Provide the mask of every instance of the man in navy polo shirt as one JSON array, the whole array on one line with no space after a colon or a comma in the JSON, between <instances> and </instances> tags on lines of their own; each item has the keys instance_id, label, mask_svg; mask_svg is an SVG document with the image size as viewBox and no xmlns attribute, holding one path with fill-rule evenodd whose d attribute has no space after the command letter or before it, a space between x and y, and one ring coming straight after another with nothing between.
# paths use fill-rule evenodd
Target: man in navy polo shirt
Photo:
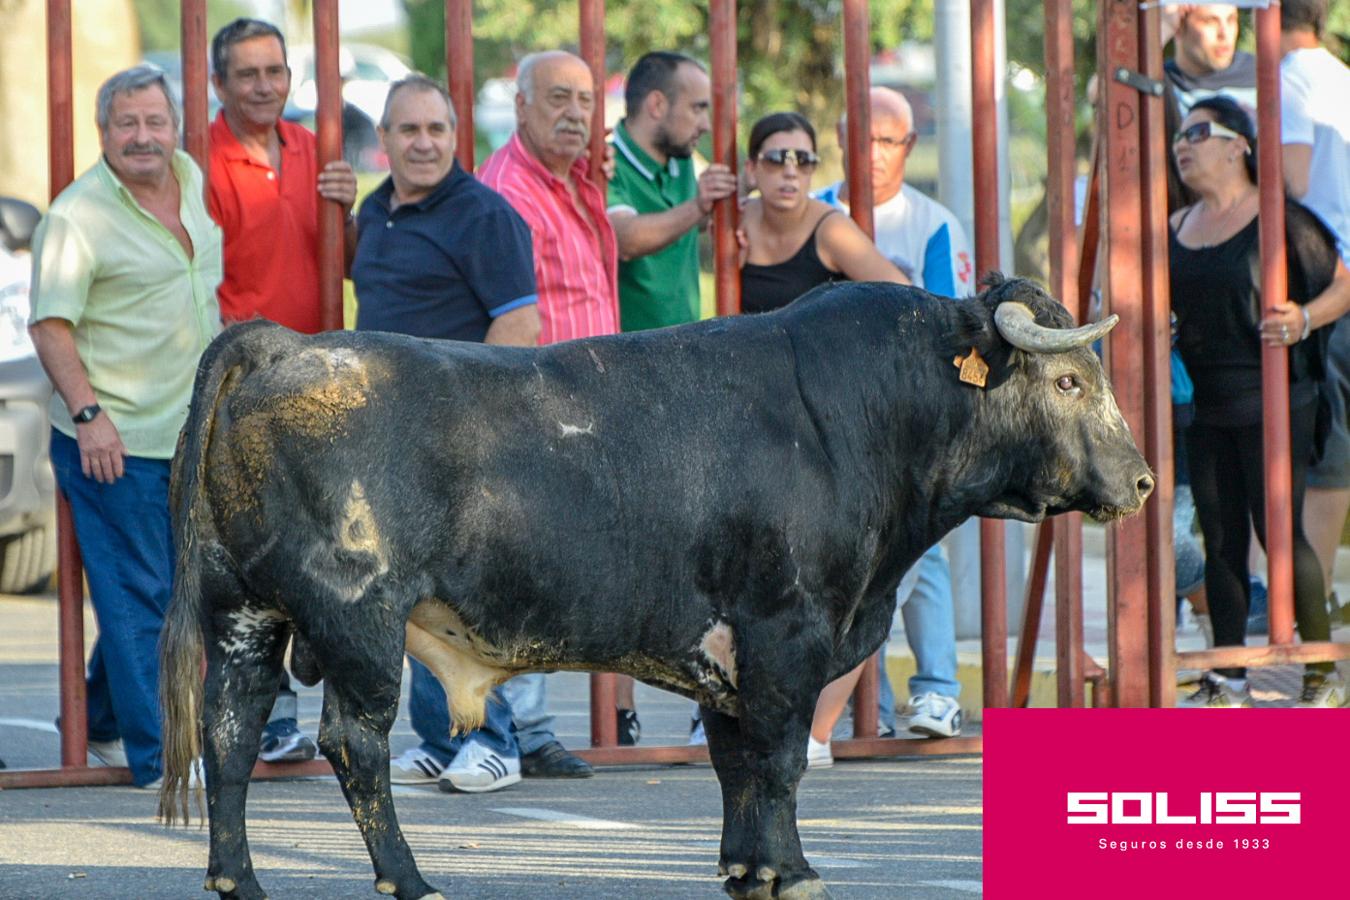
<instances>
[{"instance_id":1,"label":"man in navy polo shirt","mask_svg":"<svg viewBox=\"0 0 1350 900\"><path fill-rule=\"evenodd\" d=\"M530 233L527 225L503 198L466 173L455 160L455 114L447 91L434 81L416 73L391 85L378 131L390 164L391 176L364 201L357 221L358 238L351 271L358 299L357 330L377 330L425 337L533 347L540 331ZM487 792L520 781L520 757L512 729L511 712L496 690L489 696L486 721L479 730L451 738L448 705L444 689L428 669L413 659L409 718L422 743L391 761L391 782L405 784L437 784L445 791Z\"/></svg>"}]
</instances>

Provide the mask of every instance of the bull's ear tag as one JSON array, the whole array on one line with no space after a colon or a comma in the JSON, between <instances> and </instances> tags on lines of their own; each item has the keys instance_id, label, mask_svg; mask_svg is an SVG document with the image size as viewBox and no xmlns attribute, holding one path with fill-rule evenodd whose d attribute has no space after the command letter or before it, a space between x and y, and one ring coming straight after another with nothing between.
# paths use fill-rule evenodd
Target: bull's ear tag
<instances>
[{"instance_id":1,"label":"bull's ear tag","mask_svg":"<svg viewBox=\"0 0 1350 900\"><path fill-rule=\"evenodd\" d=\"M972 347L970 353L964 357L958 356L954 358L953 364L959 368L959 380L964 383L970 384L983 388L986 384L989 367L980 355L975 347Z\"/></svg>"}]
</instances>

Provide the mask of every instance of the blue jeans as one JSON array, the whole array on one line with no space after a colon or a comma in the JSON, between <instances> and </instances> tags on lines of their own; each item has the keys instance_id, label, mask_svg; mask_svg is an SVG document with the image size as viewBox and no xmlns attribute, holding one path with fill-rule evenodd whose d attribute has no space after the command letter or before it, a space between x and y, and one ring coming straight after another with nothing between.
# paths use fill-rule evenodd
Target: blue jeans
<instances>
[{"instance_id":1,"label":"blue jeans","mask_svg":"<svg viewBox=\"0 0 1350 900\"><path fill-rule=\"evenodd\" d=\"M87 672L88 734L92 741L122 740L133 778L138 785L149 783L162 775L158 640L172 591L173 559L168 496L170 460L125 457L125 475L112 484L102 484L82 474L77 441L53 429L50 454L58 485L69 501L99 632Z\"/></svg>"},{"instance_id":2,"label":"blue jeans","mask_svg":"<svg viewBox=\"0 0 1350 900\"><path fill-rule=\"evenodd\" d=\"M428 668L414 658L408 657L412 674L409 702L410 721L415 732L422 740L420 748L447 766L458 753L465 743L471 740L484 746L505 758L515 758L518 754L516 740L512 733L511 710L500 697L501 688L494 690L487 697L484 725L472 731L450 735L451 725L447 697L441 684Z\"/></svg>"},{"instance_id":3,"label":"blue jeans","mask_svg":"<svg viewBox=\"0 0 1350 900\"><path fill-rule=\"evenodd\" d=\"M517 742L522 755L533 753L549 742L556 740L553 728L554 717L547 713L545 705L545 675L541 673L529 673L514 677L502 685L500 690L512 713Z\"/></svg>"},{"instance_id":4,"label":"blue jeans","mask_svg":"<svg viewBox=\"0 0 1350 900\"><path fill-rule=\"evenodd\" d=\"M915 658L916 672L908 684L911 697L930 692L953 698L959 697L960 685L957 679L957 663L955 642L954 606L950 568L940 542L930 548L915 565L917 579L907 596L898 597L907 639ZM884 728L895 731L895 696L883 664L880 668L879 701L879 720ZM908 586L902 583L902 591Z\"/></svg>"}]
</instances>

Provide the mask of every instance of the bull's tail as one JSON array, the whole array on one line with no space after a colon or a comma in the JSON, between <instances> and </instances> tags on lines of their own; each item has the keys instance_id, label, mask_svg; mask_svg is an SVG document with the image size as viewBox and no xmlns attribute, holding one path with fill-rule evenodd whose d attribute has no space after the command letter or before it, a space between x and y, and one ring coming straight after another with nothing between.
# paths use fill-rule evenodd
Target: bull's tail
<instances>
[{"instance_id":1,"label":"bull's tail","mask_svg":"<svg viewBox=\"0 0 1350 900\"><path fill-rule=\"evenodd\" d=\"M180 437L173 463L170 498L176 560L173 593L160 639L160 698L163 715L163 780L159 800L159 819L172 826L180 814L184 825L189 822L189 794L194 792L199 818L204 810L201 778L193 792L193 771L201 754L203 685L204 622L207 611L201 589L202 540L214 538L215 530L204 487L206 463L217 409L231 382L249 371L266 352L266 338L290 334L269 323L257 321L233 327L208 347L198 366L189 416Z\"/></svg>"}]
</instances>

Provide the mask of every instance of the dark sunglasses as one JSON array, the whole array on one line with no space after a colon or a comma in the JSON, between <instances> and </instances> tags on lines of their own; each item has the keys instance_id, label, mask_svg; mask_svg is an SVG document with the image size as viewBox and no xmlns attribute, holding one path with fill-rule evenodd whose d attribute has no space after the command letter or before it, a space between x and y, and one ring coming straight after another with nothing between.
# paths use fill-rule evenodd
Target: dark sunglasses
<instances>
[{"instance_id":1,"label":"dark sunglasses","mask_svg":"<svg viewBox=\"0 0 1350 900\"><path fill-rule=\"evenodd\" d=\"M1184 142L1193 145L1201 143L1212 137L1218 137L1228 139L1237 139L1244 136L1216 122L1208 121L1201 121L1176 133L1173 138L1173 145Z\"/></svg>"},{"instance_id":2,"label":"dark sunglasses","mask_svg":"<svg viewBox=\"0 0 1350 900\"><path fill-rule=\"evenodd\" d=\"M791 160L800 172L809 174L814 171L820 161L819 157L813 152L788 148L776 148L761 152L758 157L759 161L773 168L782 168Z\"/></svg>"}]
</instances>

